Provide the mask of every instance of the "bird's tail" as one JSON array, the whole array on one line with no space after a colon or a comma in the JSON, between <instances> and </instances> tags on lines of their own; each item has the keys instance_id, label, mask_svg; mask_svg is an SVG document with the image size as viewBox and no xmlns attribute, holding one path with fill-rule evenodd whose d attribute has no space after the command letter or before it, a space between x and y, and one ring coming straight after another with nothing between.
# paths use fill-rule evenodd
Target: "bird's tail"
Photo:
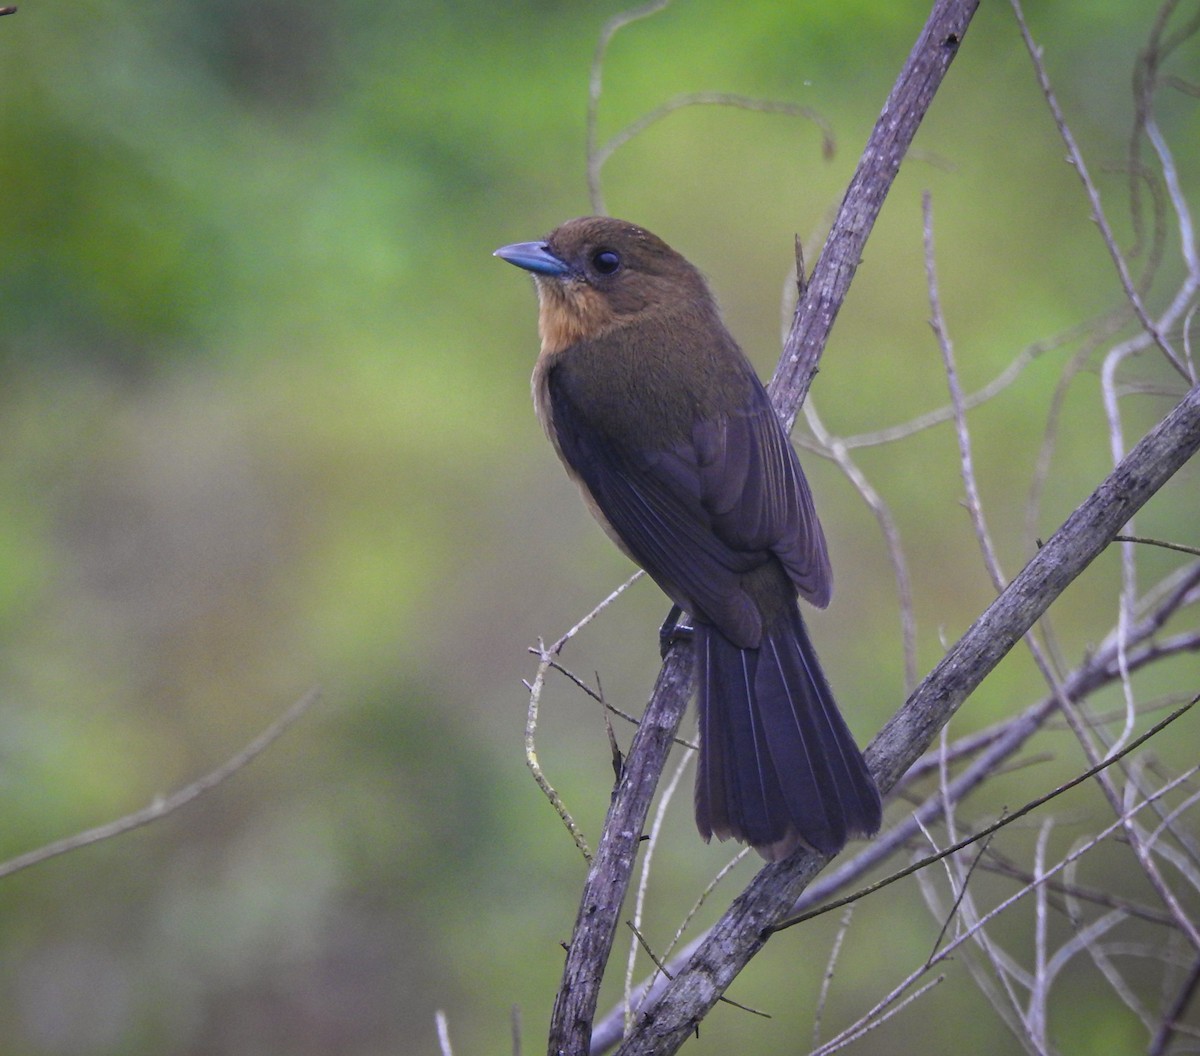
<instances>
[{"instance_id":1,"label":"bird's tail","mask_svg":"<svg viewBox=\"0 0 1200 1056\"><path fill-rule=\"evenodd\" d=\"M699 676L700 755L695 792L696 820L704 839L733 837L750 844L767 860L781 860L802 844L827 855L838 852L850 836L874 834L881 822L881 799L860 752L835 703L796 604L765 632L759 649L738 648L712 626L697 621L695 629Z\"/></svg>"}]
</instances>

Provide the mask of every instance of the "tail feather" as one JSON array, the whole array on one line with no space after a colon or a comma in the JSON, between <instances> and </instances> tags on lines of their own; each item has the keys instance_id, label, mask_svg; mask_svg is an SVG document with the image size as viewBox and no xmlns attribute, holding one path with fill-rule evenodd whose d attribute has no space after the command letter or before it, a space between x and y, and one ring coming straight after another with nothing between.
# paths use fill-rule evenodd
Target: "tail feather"
<instances>
[{"instance_id":1,"label":"tail feather","mask_svg":"<svg viewBox=\"0 0 1200 1056\"><path fill-rule=\"evenodd\" d=\"M838 852L851 835L870 835L878 829L882 815L879 794L851 734L837 708L796 605L789 612L766 631L759 649L739 649L712 626L696 621L701 749L696 786L696 820L702 836L744 840L770 861L784 858L802 843L826 855Z\"/></svg>"}]
</instances>

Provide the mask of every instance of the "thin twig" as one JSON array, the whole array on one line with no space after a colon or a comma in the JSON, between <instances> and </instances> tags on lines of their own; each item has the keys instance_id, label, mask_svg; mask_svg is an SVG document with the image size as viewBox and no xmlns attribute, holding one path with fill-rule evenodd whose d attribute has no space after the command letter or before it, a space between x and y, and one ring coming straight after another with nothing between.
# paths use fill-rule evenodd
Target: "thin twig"
<instances>
[{"instance_id":1,"label":"thin twig","mask_svg":"<svg viewBox=\"0 0 1200 1056\"><path fill-rule=\"evenodd\" d=\"M211 790L244 768L269 747L310 709L320 697L320 689L314 688L307 692L241 750L224 763L199 779L171 794L154 800L150 805L113 821L70 836L0 863L0 879L60 855L118 836L167 816Z\"/></svg>"},{"instance_id":2,"label":"thin twig","mask_svg":"<svg viewBox=\"0 0 1200 1056\"><path fill-rule=\"evenodd\" d=\"M1118 617L1116 632L1118 649L1117 658L1121 673L1121 684L1126 712L1126 726L1115 742L1117 747L1131 735L1136 710L1133 688L1128 675L1125 643L1129 623L1132 617L1132 607L1137 591L1137 569L1135 549L1132 545L1124 544L1120 547L1121 587L1117 597ZM1101 385L1105 413L1108 420L1112 458L1115 465L1124 455L1125 451L1121 416L1115 381L1116 372L1125 356L1132 354L1132 346L1127 341L1113 349L1105 356L1101 373ZM1132 521L1125 526L1131 532L1134 527Z\"/></svg>"},{"instance_id":3,"label":"thin twig","mask_svg":"<svg viewBox=\"0 0 1200 1056\"><path fill-rule=\"evenodd\" d=\"M842 437L841 441L849 450L877 446L902 440L954 420L956 410L952 404L946 404L901 423L869 432ZM1050 342L1024 348L1001 372L975 392L964 394L962 401L964 409L971 410L984 405L1001 394L1016 382L1037 357L1053 346Z\"/></svg>"},{"instance_id":4,"label":"thin twig","mask_svg":"<svg viewBox=\"0 0 1200 1056\"><path fill-rule=\"evenodd\" d=\"M1048 818L1041 825L1035 845L1033 870L1035 894L1034 907L1034 959L1033 984L1030 989L1028 1009L1025 1018L1033 1041L1041 1051L1048 1051L1047 1038L1049 993L1051 978L1047 964L1047 933L1048 921L1047 884L1044 880L1046 849L1054 818Z\"/></svg>"},{"instance_id":5,"label":"thin twig","mask_svg":"<svg viewBox=\"0 0 1200 1056\"><path fill-rule=\"evenodd\" d=\"M875 1009L884 1007L894 1001L918 979L938 963L946 960L964 943L975 940L977 933L982 932L990 922L1058 873L1067 868L1081 856L1098 845L1127 823L1138 811L1171 791L1200 771L1200 765L1190 769L1131 808L1051 868L1043 873L1038 884L1025 887L1002 901L977 920L969 930L957 937L933 958L910 973ZM828 1047L821 1052L832 1050Z\"/></svg>"},{"instance_id":6,"label":"thin twig","mask_svg":"<svg viewBox=\"0 0 1200 1056\"><path fill-rule=\"evenodd\" d=\"M1163 876L1150 852L1149 847L1132 823L1126 827L1126 835L1134 855L1147 879L1174 918L1176 925L1196 950L1200 952L1200 926L1193 920ZM1100 757L1091 742L1086 725L1081 721L1075 708L1068 702L1064 701L1064 713L1090 762ZM1114 786L1103 769L1097 772L1099 786L1109 800L1117 817L1129 817L1128 811L1122 809L1122 803Z\"/></svg>"},{"instance_id":7,"label":"thin twig","mask_svg":"<svg viewBox=\"0 0 1200 1056\"><path fill-rule=\"evenodd\" d=\"M1087 942L1086 949L1093 962L1122 1002L1138 1017L1149 1032L1153 1031L1153 1019L1142 1001L1127 982L1110 955L1110 950L1099 942ZM1075 933L1080 934L1085 918L1078 901L1074 896L1079 863L1071 863L1066 873L1066 880L1059 886L1066 891L1066 914ZM1124 913L1123 918L1128 920L1129 914ZM1157 946L1161 954L1162 943ZM1168 927L1174 923L1168 920Z\"/></svg>"},{"instance_id":8,"label":"thin twig","mask_svg":"<svg viewBox=\"0 0 1200 1056\"><path fill-rule=\"evenodd\" d=\"M1192 546L1174 542L1143 537L1122 534L1114 537L1114 541L1119 542L1147 545L1175 551L1200 557L1200 546Z\"/></svg>"},{"instance_id":9,"label":"thin twig","mask_svg":"<svg viewBox=\"0 0 1200 1056\"><path fill-rule=\"evenodd\" d=\"M550 648L550 653L557 657L568 642L576 636L610 606L634 584L645 575L644 570L638 569L601 601L586 615L559 638Z\"/></svg>"},{"instance_id":10,"label":"thin twig","mask_svg":"<svg viewBox=\"0 0 1200 1056\"><path fill-rule=\"evenodd\" d=\"M453 1052L449 1036L447 1016L444 1011L439 1009L435 1011L435 1022L441 1056L453 1056Z\"/></svg>"},{"instance_id":11,"label":"thin twig","mask_svg":"<svg viewBox=\"0 0 1200 1056\"><path fill-rule=\"evenodd\" d=\"M846 445L827 431L814 405L815 400L806 400L803 409L807 423L822 447L822 453L835 462L875 516L885 543L896 584L905 670L904 692L910 693L917 683L917 648L915 611L911 579L897 523L887 503L852 458Z\"/></svg>"},{"instance_id":12,"label":"thin twig","mask_svg":"<svg viewBox=\"0 0 1200 1056\"><path fill-rule=\"evenodd\" d=\"M712 878L706 885L678 926L671 940L663 952L663 959L671 957L696 915L717 887L733 869L751 853L751 849L744 845ZM663 977L672 978L661 966L656 966L656 970L647 981L635 988L640 995L637 1007L639 1011L648 999L653 995L655 986ZM675 959L686 960L686 950Z\"/></svg>"},{"instance_id":13,"label":"thin twig","mask_svg":"<svg viewBox=\"0 0 1200 1056\"><path fill-rule=\"evenodd\" d=\"M529 690L529 697L524 742L526 765L538 786L546 797L571 836L574 843L586 862L591 863L593 856L588 841L556 789L546 776L541 765L536 744L536 735L539 719L541 700L547 673L553 662L554 653L539 642L539 662L533 681L526 684Z\"/></svg>"},{"instance_id":14,"label":"thin twig","mask_svg":"<svg viewBox=\"0 0 1200 1056\"><path fill-rule=\"evenodd\" d=\"M834 977L840 953L854 913L854 906L848 906L842 916L828 958L813 1016L812 1038L814 1047L819 1046L822 1021L829 990Z\"/></svg>"},{"instance_id":15,"label":"thin twig","mask_svg":"<svg viewBox=\"0 0 1200 1056\"><path fill-rule=\"evenodd\" d=\"M655 965L658 972L667 974L662 958L657 955L639 928L631 921L625 922L633 934L636 944L640 946ZM761 1018L770 1019L770 1014L723 996L721 1002Z\"/></svg>"},{"instance_id":16,"label":"thin twig","mask_svg":"<svg viewBox=\"0 0 1200 1056\"><path fill-rule=\"evenodd\" d=\"M540 640L536 649L529 650L540 658L533 681L524 683L529 692L524 743L526 764L536 783L553 807L585 861L592 862L592 852L585 836L559 794L542 769L536 746L536 737L541 701L547 674L552 668L562 671L588 692L593 692L558 665L557 658L567 643L577 635L611 605L635 582L645 573L638 570L614 590L548 648ZM593 693L602 703L602 698Z\"/></svg>"},{"instance_id":17,"label":"thin twig","mask_svg":"<svg viewBox=\"0 0 1200 1056\"><path fill-rule=\"evenodd\" d=\"M1082 182L1092 210L1092 218L1100 229L1103 241L1116 268L1123 290L1141 325L1174 368L1189 382L1195 381L1150 316L1137 290L1104 212L1099 193L1088 172L1086 164L1062 113L1042 60L1042 49L1034 43L1019 0L1010 0L1022 38L1029 53L1039 85L1060 135L1068 151L1068 159Z\"/></svg>"},{"instance_id":18,"label":"thin twig","mask_svg":"<svg viewBox=\"0 0 1200 1056\"><path fill-rule=\"evenodd\" d=\"M963 874L958 884L958 891L952 904L945 915L940 929L926 963L931 965L950 925L958 910L969 888L970 880L983 857L987 852L994 832L989 834L973 857L968 867Z\"/></svg>"},{"instance_id":19,"label":"thin twig","mask_svg":"<svg viewBox=\"0 0 1200 1056\"><path fill-rule=\"evenodd\" d=\"M597 156L597 131L599 106L602 93L604 60L610 43L616 33L629 24L651 16L666 8L672 0L651 0L644 5L615 15L602 27L590 69L586 124L587 132L587 180L592 211L597 214L604 214L605 210L600 181L599 165L594 160Z\"/></svg>"},{"instance_id":20,"label":"thin twig","mask_svg":"<svg viewBox=\"0 0 1200 1056\"><path fill-rule=\"evenodd\" d=\"M645 902L655 852L667 809L672 801L679 784L693 757L691 752L682 756L661 795L648 836L644 843L639 881L637 886L632 925L636 936L640 941L640 931L643 921ZM627 960L625 980L626 1022L627 1030L632 1026L634 1010L633 991L633 980L636 963L637 944L631 944Z\"/></svg>"},{"instance_id":21,"label":"thin twig","mask_svg":"<svg viewBox=\"0 0 1200 1056\"><path fill-rule=\"evenodd\" d=\"M1191 709L1200 699L1196 697L1164 719L1123 749L1120 755L1105 759L1053 790L1028 802L1016 811L1002 815L997 821L958 841L949 847L896 872L853 894L784 920L772 927L771 932L782 931L812 918L854 902L953 854L989 836L996 831L1009 825L1032 812L1051 800L1095 776L1141 746Z\"/></svg>"},{"instance_id":22,"label":"thin twig","mask_svg":"<svg viewBox=\"0 0 1200 1056\"><path fill-rule=\"evenodd\" d=\"M1160 1026L1155 1035L1147 1052L1147 1056L1161 1056L1167 1051L1171 1038L1178 1028L1182 1018L1200 986L1200 955L1193 960L1191 969L1178 990L1173 1000L1164 1012Z\"/></svg>"},{"instance_id":23,"label":"thin twig","mask_svg":"<svg viewBox=\"0 0 1200 1056\"><path fill-rule=\"evenodd\" d=\"M594 701L600 704L607 713L615 716L635 727L640 724L641 719L606 700L602 694L557 660L551 660L549 668L565 677ZM674 743L694 751L698 750L698 742L677 736ZM535 656L541 656L543 651L538 647L532 646L526 651ZM532 688L532 683L525 680L524 684L527 690Z\"/></svg>"},{"instance_id":24,"label":"thin twig","mask_svg":"<svg viewBox=\"0 0 1200 1056\"><path fill-rule=\"evenodd\" d=\"M1119 909L1127 916L1160 926L1173 926L1173 919L1167 913L1118 896L1110 891L1084 885L1073 880L1059 883L1045 883L1048 892L1059 895L1078 903L1084 902L1110 909ZM1002 856L994 847L989 849L988 857L980 866L983 870L1013 879L1023 884L1034 883L1035 877L1029 870L1024 869ZM1059 907L1065 911L1064 904L1060 902Z\"/></svg>"},{"instance_id":25,"label":"thin twig","mask_svg":"<svg viewBox=\"0 0 1200 1056\"><path fill-rule=\"evenodd\" d=\"M966 494L968 511L983 555L985 566L997 592L1004 589L1005 579L986 523L974 468L970 435L967 425L963 393L958 378L955 357L942 311L935 261L931 196L927 190L922 197L924 245L924 254L931 315L930 324L942 354L944 370L954 413L955 430L959 448L961 474Z\"/></svg>"},{"instance_id":26,"label":"thin twig","mask_svg":"<svg viewBox=\"0 0 1200 1056\"><path fill-rule=\"evenodd\" d=\"M968 968L980 989L1016 1036L1023 1038L1031 1033L1016 987L1031 989L1033 980L994 939L985 925L972 893L969 873L961 868L959 856L955 855L944 859L951 892L955 895L953 907L947 909L936 897L930 873L916 873L918 884L934 919L946 923L953 920L957 923L956 940L969 939L983 955L1000 985L998 992L987 982L988 978L972 957L966 959ZM938 961L940 938L927 961L926 971ZM931 834L922 829L928 843L936 848ZM982 856L975 855L971 863L971 871L976 867Z\"/></svg>"},{"instance_id":27,"label":"thin twig","mask_svg":"<svg viewBox=\"0 0 1200 1056\"><path fill-rule=\"evenodd\" d=\"M893 1001L881 1002L866 1016L862 1017L854 1027L843 1032L813 1052L811 1056L828 1056L879 1027L945 980L945 975L939 975L906 998L895 1003Z\"/></svg>"},{"instance_id":28,"label":"thin twig","mask_svg":"<svg viewBox=\"0 0 1200 1056\"><path fill-rule=\"evenodd\" d=\"M720 106L744 110L803 118L815 124L822 134L822 154L827 159L833 156L835 147L832 129L827 120L812 108L786 101L763 99L735 93L707 91L697 91L677 95L649 111L616 133L603 145L594 149L590 157L589 172L598 188L600 169L613 154L652 125L678 110L699 106Z\"/></svg>"}]
</instances>

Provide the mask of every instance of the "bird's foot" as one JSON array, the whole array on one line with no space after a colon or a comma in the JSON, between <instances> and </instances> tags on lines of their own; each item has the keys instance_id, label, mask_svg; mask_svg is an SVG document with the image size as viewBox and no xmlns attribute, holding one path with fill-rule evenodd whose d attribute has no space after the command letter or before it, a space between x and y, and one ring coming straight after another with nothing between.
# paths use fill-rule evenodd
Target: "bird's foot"
<instances>
[{"instance_id":1,"label":"bird's foot","mask_svg":"<svg viewBox=\"0 0 1200 1056\"><path fill-rule=\"evenodd\" d=\"M661 658L665 659L671 646L675 641L691 639L694 629L685 617L686 615L679 605L673 605L659 631L660 653Z\"/></svg>"}]
</instances>

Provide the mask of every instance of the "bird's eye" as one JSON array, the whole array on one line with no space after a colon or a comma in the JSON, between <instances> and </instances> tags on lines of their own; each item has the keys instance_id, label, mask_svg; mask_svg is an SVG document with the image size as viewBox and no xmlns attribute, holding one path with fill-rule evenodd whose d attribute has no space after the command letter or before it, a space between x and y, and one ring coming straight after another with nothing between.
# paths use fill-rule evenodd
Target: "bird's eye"
<instances>
[{"instance_id":1,"label":"bird's eye","mask_svg":"<svg viewBox=\"0 0 1200 1056\"><path fill-rule=\"evenodd\" d=\"M620 266L621 259L618 253L607 249L602 249L595 252L591 259L592 265L600 275L610 275L616 272Z\"/></svg>"}]
</instances>

